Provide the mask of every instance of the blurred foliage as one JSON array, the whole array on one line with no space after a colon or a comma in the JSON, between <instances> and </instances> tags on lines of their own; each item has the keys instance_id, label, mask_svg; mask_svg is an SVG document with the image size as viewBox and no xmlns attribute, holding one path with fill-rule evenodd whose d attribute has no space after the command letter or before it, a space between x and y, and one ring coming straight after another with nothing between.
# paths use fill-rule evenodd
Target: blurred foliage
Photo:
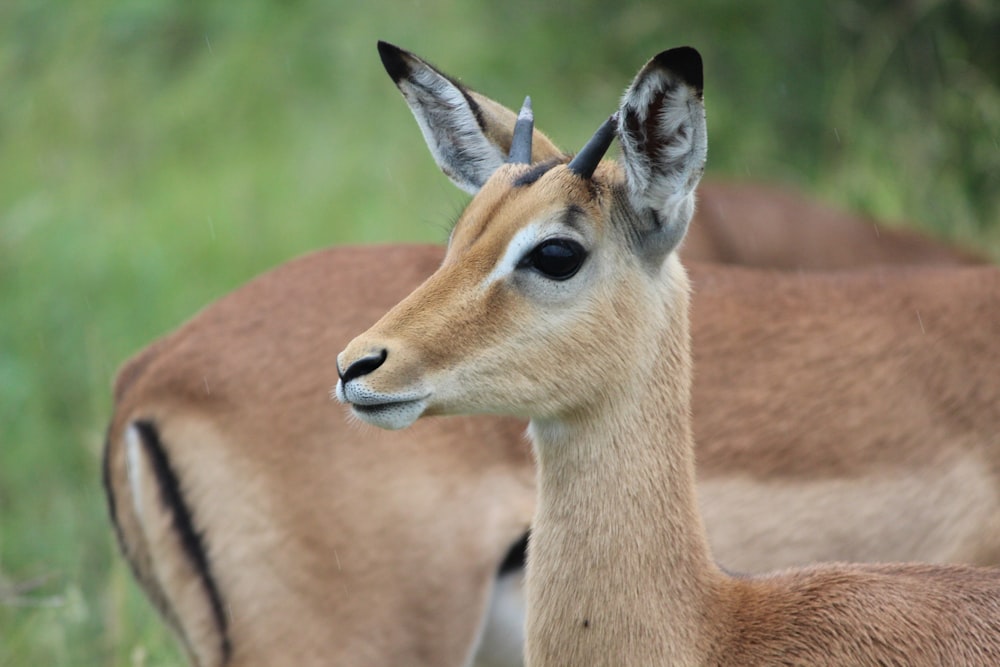
<instances>
[{"instance_id":1,"label":"blurred foliage","mask_svg":"<svg viewBox=\"0 0 1000 667\"><path fill-rule=\"evenodd\" d=\"M0 665L168 665L182 658L135 586L112 540L99 483L99 458L114 369L132 352L257 273L302 252L332 243L442 239L464 198L435 169L408 111L382 70L373 45L379 37L412 49L480 90L512 106L530 92L540 126L564 147L575 149L607 113L642 62L661 49L688 42L705 55L711 144L710 171L738 178L788 182L840 205L913 225L1000 254L1000 5L989 0L861 0L838 2L552 2L336 1L100 0L67 4L49 0L8 0L0 5L0 425Z\"/></svg>"}]
</instances>

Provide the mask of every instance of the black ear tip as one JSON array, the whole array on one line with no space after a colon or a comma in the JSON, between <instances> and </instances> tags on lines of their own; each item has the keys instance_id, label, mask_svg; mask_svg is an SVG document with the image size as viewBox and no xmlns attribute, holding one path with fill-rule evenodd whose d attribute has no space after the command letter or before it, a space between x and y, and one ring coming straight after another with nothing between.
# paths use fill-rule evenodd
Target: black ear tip
<instances>
[{"instance_id":1,"label":"black ear tip","mask_svg":"<svg viewBox=\"0 0 1000 667\"><path fill-rule=\"evenodd\" d=\"M689 46L685 46L664 51L654 57L654 61L680 78L688 85L700 92L703 90L703 65L701 56L697 50Z\"/></svg>"},{"instance_id":2,"label":"black ear tip","mask_svg":"<svg viewBox=\"0 0 1000 667\"><path fill-rule=\"evenodd\" d=\"M396 46L384 41L379 40L377 44L380 57L385 69L395 83L407 76L410 71L410 67L407 61L408 52Z\"/></svg>"}]
</instances>

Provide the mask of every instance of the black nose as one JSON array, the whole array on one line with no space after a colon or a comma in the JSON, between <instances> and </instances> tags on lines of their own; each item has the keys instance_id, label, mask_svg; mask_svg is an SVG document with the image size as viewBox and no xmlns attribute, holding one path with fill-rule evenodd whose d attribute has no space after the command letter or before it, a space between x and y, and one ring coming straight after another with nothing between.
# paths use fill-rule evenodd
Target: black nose
<instances>
[{"instance_id":1,"label":"black nose","mask_svg":"<svg viewBox=\"0 0 1000 667\"><path fill-rule=\"evenodd\" d=\"M375 370L383 364L387 357L387 350L384 348L377 353L368 355L350 364L346 370L342 372L338 369L338 374L342 383L346 385L347 383L356 378L370 373Z\"/></svg>"}]
</instances>

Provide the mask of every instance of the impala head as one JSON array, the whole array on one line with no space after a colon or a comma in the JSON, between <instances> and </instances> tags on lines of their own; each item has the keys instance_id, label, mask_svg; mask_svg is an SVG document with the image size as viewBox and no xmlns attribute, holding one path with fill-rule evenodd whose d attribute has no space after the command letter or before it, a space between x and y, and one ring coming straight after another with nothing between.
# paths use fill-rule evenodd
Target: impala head
<instances>
[{"instance_id":1,"label":"impala head","mask_svg":"<svg viewBox=\"0 0 1000 667\"><path fill-rule=\"evenodd\" d=\"M641 70L624 96L619 110L569 163L546 147L543 161L528 164L533 136L528 105L521 112L506 160L499 162L456 223L443 265L421 286L339 354L337 395L362 420L386 428L404 428L424 414L499 413L542 419L564 417L625 390L659 355L661 335L688 336L685 327L671 327L671 313L680 312L686 324L687 282L675 253L694 211L694 191L704 168L706 141L700 55L689 47L660 53ZM477 183L479 168L461 164L462 149L435 146L428 137L433 152L449 156L448 174L462 174L464 184ZM600 161L616 133L622 145L622 164ZM471 138L469 121L463 133L425 130L425 136ZM471 137L484 151L496 153L495 143L484 137ZM483 157L467 149L464 159L481 166Z\"/></svg>"}]
</instances>

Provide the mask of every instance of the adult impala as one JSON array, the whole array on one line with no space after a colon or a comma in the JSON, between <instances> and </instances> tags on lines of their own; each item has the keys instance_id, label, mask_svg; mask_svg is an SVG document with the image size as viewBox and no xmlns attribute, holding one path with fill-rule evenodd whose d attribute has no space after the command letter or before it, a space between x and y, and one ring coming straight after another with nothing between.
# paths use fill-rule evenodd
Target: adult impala
<instances>
[{"instance_id":1,"label":"adult impala","mask_svg":"<svg viewBox=\"0 0 1000 667\"><path fill-rule=\"evenodd\" d=\"M690 47L661 52L642 69L624 96L620 110L569 163L531 165L531 119L527 104L518 120L508 163L495 170L458 220L440 269L337 356L337 395L362 420L387 429L405 428L424 415L491 413L527 418L538 465L539 496L529 551L526 661L528 665L857 665L861 664L996 665L1000 660L1000 571L956 566L902 565L826 565L755 577L727 575L712 558L696 501L690 393L692 369L688 319L688 281L676 252L694 212L694 191L703 171L707 147L700 56ZM599 163L617 132L623 147L623 164Z\"/></svg>"},{"instance_id":2,"label":"adult impala","mask_svg":"<svg viewBox=\"0 0 1000 667\"><path fill-rule=\"evenodd\" d=\"M399 434L350 426L328 402L329 362L350 338L397 302L441 264L442 249L425 245L329 249L287 263L214 303L180 329L139 353L120 372L105 461L108 500L123 549L144 589L179 636L196 665L466 664L476 646L498 571L510 545L519 544L534 508L534 473L520 421L495 418L428 419ZM789 276L715 267L695 267L694 332L698 370L694 396L702 506L715 553L729 567L754 570L825 558L957 560L992 564L1000 552L995 448L1000 422L995 374L997 329L996 300L971 286L997 280L988 269ZM470 160L503 162L516 115L493 101L458 86L414 55L383 44L381 55L419 118L455 95L474 102L432 119L447 137L449 127L470 127L484 136L482 157L461 144L432 148L436 155L460 151ZM760 216L762 210L796 228L830 212L804 201L742 186L707 189L701 204L722 213ZM515 629L498 659L520 660L517 590L510 620L496 595L489 628L507 623ZM798 266L805 250L789 246L784 263ZM927 259L894 245L896 262ZM555 146L545 159L568 160ZM856 220L859 239L872 228Z\"/></svg>"}]
</instances>

